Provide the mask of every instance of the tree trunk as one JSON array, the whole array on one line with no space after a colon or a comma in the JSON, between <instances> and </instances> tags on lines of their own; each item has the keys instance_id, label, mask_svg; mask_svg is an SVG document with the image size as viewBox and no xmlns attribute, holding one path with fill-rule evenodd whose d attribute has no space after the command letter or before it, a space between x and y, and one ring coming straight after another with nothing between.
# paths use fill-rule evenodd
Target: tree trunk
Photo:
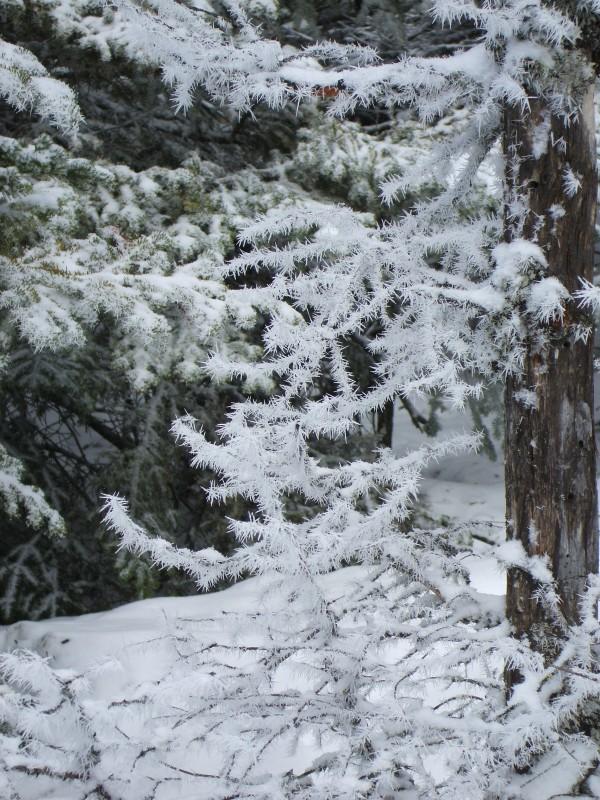
<instances>
[{"instance_id":1,"label":"tree trunk","mask_svg":"<svg viewBox=\"0 0 600 800\"><path fill-rule=\"evenodd\" d=\"M585 588L587 575L599 571L593 396L593 331L591 319L569 299L563 320L543 327L520 309L527 343L522 373L507 380L505 403L506 420L505 457L507 536L520 541L529 555L547 555L557 586L566 622L578 621L578 598ZM584 75L584 86L578 90L581 108L578 118L566 124L564 119L552 114L542 100L533 99L528 113L510 106L504 113L504 148L507 166L506 240L521 237L536 243L544 250L549 266L546 276L556 276L571 293L581 287L580 278L592 280L597 187L593 74L580 60L579 76ZM506 611L518 637L528 636L533 646L551 656L554 625L534 597L536 583L525 571L515 568L509 570ZM580 181L580 187L571 197L565 187L569 169ZM515 199L527 202L529 209L518 219L515 215ZM506 670L507 692L519 679L517 672ZM577 335L583 326L590 331L585 340Z\"/></svg>"}]
</instances>

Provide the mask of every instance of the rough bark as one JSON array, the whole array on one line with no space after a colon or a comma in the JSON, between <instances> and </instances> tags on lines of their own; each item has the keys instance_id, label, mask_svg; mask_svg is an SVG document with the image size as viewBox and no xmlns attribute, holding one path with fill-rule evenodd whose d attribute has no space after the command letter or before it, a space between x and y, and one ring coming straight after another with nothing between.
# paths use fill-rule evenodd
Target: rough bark
<instances>
[{"instance_id":1,"label":"rough bark","mask_svg":"<svg viewBox=\"0 0 600 800\"><path fill-rule=\"evenodd\" d=\"M505 400L506 423L505 448L506 505L508 538L520 540L528 554L547 556L557 584L565 620L571 624L578 620L578 598L585 587L587 575L598 571L597 499L593 413L593 333L583 340L577 336L578 326L591 327L591 321L575 302L568 301L562 321L540 327L521 309L526 341L523 373L507 380ZM506 239L521 236L542 246L548 262L548 275L557 277L571 293L580 287L580 279L592 279L597 186L593 80L590 75L580 89L581 113L569 123L551 113L541 100L533 100L528 114L517 108L507 108L504 117L504 147L507 160L507 199L527 199L530 211L516 225L513 206L507 210ZM554 625L534 597L536 584L526 572L515 568L508 571L507 614L518 636L528 636L533 646L551 655ZM565 191L565 173L570 168L581 179L580 189L570 198ZM520 676L510 671L506 675L508 693ZM545 148L540 146L540 136L545 138Z\"/></svg>"}]
</instances>

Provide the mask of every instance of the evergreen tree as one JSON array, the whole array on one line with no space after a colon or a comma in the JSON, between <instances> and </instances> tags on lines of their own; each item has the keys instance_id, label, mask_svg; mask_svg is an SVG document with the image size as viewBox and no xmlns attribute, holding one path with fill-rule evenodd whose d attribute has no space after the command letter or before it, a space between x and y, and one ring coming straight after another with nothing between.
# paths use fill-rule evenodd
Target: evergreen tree
<instances>
[{"instance_id":1,"label":"evergreen tree","mask_svg":"<svg viewBox=\"0 0 600 800\"><path fill-rule=\"evenodd\" d=\"M157 72L157 56L131 44L124 11L91 3L4 5L1 9L7 51L24 53L44 73L31 50L72 88L49 78L66 116L29 116L36 96L14 101L1 110L1 164L6 196L0 249L4 271L5 367L0 385L0 435L11 457L20 459L26 487L40 487L48 501L48 513L60 515L67 538L43 536L12 503L3 512L2 614L5 620L93 610L154 593L190 592L192 584L174 572L160 575L144 561L121 552L115 565L111 546L99 535L98 500L100 492L120 490L129 498L134 516L173 542L190 548L213 544L226 553L232 543L220 510L210 507L200 486L207 476L190 471L183 453L172 448L170 420L187 410L213 431L230 403L252 392L270 392L274 386L227 379L211 384L201 365L217 341L244 359L259 355L259 331L265 315L253 305L239 327L226 298L233 282L212 276L214 267L236 252L235 229L282 199L301 204L307 192L326 203L344 200L382 222L398 213L379 204L379 184L424 149L413 120L405 118L397 129L392 113L383 108L361 115L362 123L323 120L315 99L300 114L257 108L243 116L215 103L199 86L197 102L185 114L176 112ZM268 4L251 7L265 28L295 42L291 18L315 39L326 34L346 42L351 11L322 4L273 10ZM373 42L379 35L397 52L412 34L403 7L365 5L353 37ZM353 436L353 451L366 455L378 440L391 441L394 405L390 402ZM359 383L369 385L375 359L364 344L379 331L375 324L367 336L355 336L348 348ZM212 281L196 284L198 304L182 308L171 271L186 268ZM407 397L401 401L417 424L430 433L437 427L433 414L417 415ZM291 514L311 513L297 495L289 501ZM128 297L115 295L115 281L127 281ZM149 275L169 278L172 290L160 285ZM24 86L27 64L17 71ZM324 375L320 392L332 384ZM486 202L483 186L476 202Z\"/></svg>"}]
</instances>

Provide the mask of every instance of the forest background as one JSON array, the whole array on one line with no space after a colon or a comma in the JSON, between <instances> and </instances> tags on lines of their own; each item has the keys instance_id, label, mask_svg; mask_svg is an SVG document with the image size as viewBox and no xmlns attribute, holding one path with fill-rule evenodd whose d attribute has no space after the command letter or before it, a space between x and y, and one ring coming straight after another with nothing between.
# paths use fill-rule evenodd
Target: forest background
<instances>
[{"instance_id":1,"label":"forest background","mask_svg":"<svg viewBox=\"0 0 600 800\"><path fill-rule=\"evenodd\" d=\"M460 115L440 121L425 137L410 113L374 107L342 121L326 117L327 96L281 114L259 106L252 115L218 105L199 89L197 102L187 110L178 109L155 64L129 44L117 12L97 1L3 2L0 6L3 39L32 51L51 75L73 88L83 119L73 137L57 130L49 121L0 100L0 309L2 371L0 375L0 622L101 610L144 597L195 593L194 582L176 570L153 570L148 559L118 550L100 520L100 494L118 492L127 497L133 518L173 543L196 550L210 545L227 554L233 546L226 519L253 509L212 507L204 490L212 475L191 467L186 452L175 444L169 426L183 412L196 418L211 437L230 403L248 396L265 397L276 388L269 382L209 378L202 365L214 349L242 361L259 359L265 318L259 307L231 308L227 283L214 279L214 267L241 252L235 236L239 227L280 202L303 202L309 197L331 207L342 201L379 223L404 212L416 199L409 194L391 209L380 204L381 180L414 162L434 139L461 122ZM468 26L446 31L431 22L426 3L395 0L273 2L257 0L250 9L266 33L293 48L323 39L372 45L387 61L403 53L444 55L473 38ZM356 436L321 457L369 457L379 444L392 444L394 423L409 423L430 437L437 434L443 401L434 398L421 408L404 399L364 422ZM498 391L469 403L473 421L491 457L497 456L484 417L500 419ZM365 387L372 378L372 356L358 334L348 347L355 374ZM103 283L76 277L102 261L113 277ZM481 208L498 202L483 183L474 191L474 204ZM327 391L325 374L314 391Z\"/></svg>"}]
</instances>

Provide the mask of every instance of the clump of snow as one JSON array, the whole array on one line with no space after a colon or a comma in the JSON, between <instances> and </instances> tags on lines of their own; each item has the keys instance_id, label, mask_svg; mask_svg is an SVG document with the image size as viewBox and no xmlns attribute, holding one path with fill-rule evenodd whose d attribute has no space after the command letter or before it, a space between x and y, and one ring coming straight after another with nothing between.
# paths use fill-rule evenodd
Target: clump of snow
<instances>
[{"instance_id":1,"label":"clump of snow","mask_svg":"<svg viewBox=\"0 0 600 800\"><path fill-rule=\"evenodd\" d=\"M19 111L33 111L68 133L75 133L81 120L81 116L74 93L67 85L50 77L46 69L31 52L20 46L11 44L0 39L0 96Z\"/></svg>"},{"instance_id":2,"label":"clump of snow","mask_svg":"<svg viewBox=\"0 0 600 800\"><path fill-rule=\"evenodd\" d=\"M538 404L538 399L535 390L523 388L514 393L514 397L517 402L521 404L524 408L533 409L537 408Z\"/></svg>"},{"instance_id":3,"label":"clump of snow","mask_svg":"<svg viewBox=\"0 0 600 800\"><path fill-rule=\"evenodd\" d=\"M564 304L570 293L558 278L551 276L532 283L529 288L527 300L527 310L539 323L546 324L558 320L562 320L564 315Z\"/></svg>"},{"instance_id":4,"label":"clump of snow","mask_svg":"<svg viewBox=\"0 0 600 800\"><path fill-rule=\"evenodd\" d=\"M510 242L501 242L494 248L492 253L496 266L493 278L494 285L511 289L516 289L524 285L527 281L527 269L532 265L547 269L547 260L541 248L533 242L525 239L518 238Z\"/></svg>"},{"instance_id":5,"label":"clump of snow","mask_svg":"<svg viewBox=\"0 0 600 800\"><path fill-rule=\"evenodd\" d=\"M574 197L581 188L582 182L582 176L574 172L570 166L563 171L563 185L564 191L567 197L570 198Z\"/></svg>"},{"instance_id":6,"label":"clump of snow","mask_svg":"<svg viewBox=\"0 0 600 800\"><path fill-rule=\"evenodd\" d=\"M534 128L532 138L532 154L534 159L538 160L547 153L549 142L550 144L551 120L551 116L549 112L546 112L543 116L542 121Z\"/></svg>"}]
</instances>

